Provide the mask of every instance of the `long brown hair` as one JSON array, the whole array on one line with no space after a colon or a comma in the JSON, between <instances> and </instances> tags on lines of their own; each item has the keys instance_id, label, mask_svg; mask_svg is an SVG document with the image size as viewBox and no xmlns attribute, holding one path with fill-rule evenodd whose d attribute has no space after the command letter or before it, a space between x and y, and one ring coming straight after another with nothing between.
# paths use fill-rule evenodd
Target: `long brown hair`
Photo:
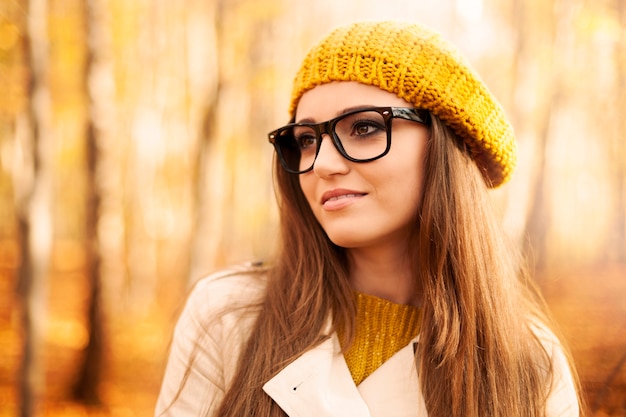
<instances>
[{"instance_id":1,"label":"long brown hair","mask_svg":"<svg viewBox=\"0 0 626 417\"><path fill-rule=\"evenodd\" d=\"M424 312L416 363L429 416L542 416L551 377L550 360L530 328L531 321L547 325L548 320L540 297L523 272L517 252L507 245L488 201L484 179L471 157L471 153L448 127L434 116L425 162L423 194L411 245L414 274ZM276 162L275 175L281 220L281 246L268 273L267 292L249 339L242 352L235 377L228 388L217 415L221 417L250 416L285 416L283 412L262 390L262 386L288 363L330 336L327 326L330 317L334 328L340 327L350 340L354 330L354 305L344 250L330 241L316 220L300 188L298 176L286 173Z\"/></svg>"}]
</instances>

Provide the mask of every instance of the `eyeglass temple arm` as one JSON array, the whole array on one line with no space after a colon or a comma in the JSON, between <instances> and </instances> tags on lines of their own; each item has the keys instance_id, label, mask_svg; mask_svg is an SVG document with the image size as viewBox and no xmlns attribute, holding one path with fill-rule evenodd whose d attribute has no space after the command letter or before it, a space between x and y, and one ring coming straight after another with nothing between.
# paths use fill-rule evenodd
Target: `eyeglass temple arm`
<instances>
[{"instance_id":1,"label":"eyeglass temple arm","mask_svg":"<svg viewBox=\"0 0 626 417\"><path fill-rule=\"evenodd\" d=\"M429 112L426 110L410 108L392 108L392 113L393 117L396 117L417 122L426 125L430 125L431 121Z\"/></svg>"}]
</instances>

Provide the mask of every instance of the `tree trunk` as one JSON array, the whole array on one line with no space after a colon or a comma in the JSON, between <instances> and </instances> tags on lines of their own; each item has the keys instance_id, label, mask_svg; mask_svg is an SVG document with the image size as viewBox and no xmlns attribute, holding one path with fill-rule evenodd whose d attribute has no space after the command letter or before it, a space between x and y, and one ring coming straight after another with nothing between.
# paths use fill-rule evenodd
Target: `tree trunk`
<instances>
[{"instance_id":1,"label":"tree trunk","mask_svg":"<svg viewBox=\"0 0 626 417\"><path fill-rule=\"evenodd\" d=\"M21 234L22 264L19 271L19 294L21 302L21 318L24 331L24 336L20 383L20 416L27 417L34 415L37 408L38 399L45 384L43 365L41 355L44 341L46 289L49 259L52 240L52 217L50 212L52 188L49 149L50 100L47 79L48 68L47 21L47 0L29 0L26 5L27 15L27 34L25 38L26 67L30 69L28 118L30 124L27 152L32 153L32 167L28 167L16 175L22 175L30 170L32 177L30 184L26 184L28 180L19 182L26 188L18 202L19 226Z\"/></svg>"},{"instance_id":2,"label":"tree trunk","mask_svg":"<svg viewBox=\"0 0 626 417\"><path fill-rule=\"evenodd\" d=\"M616 133L613 137L613 145L609 153L612 157L611 165L616 205L615 205L613 235L609 238L608 247L605 252L615 259L610 259L626 265L626 141L626 119L623 115L616 117L617 126ZM623 87L616 93L616 109L622 113L626 107L626 0L614 0L614 6L622 30L615 46L616 81L614 85Z\"/></svg>"},{"instance_id":3,"label":"tree trunk","mask_svg":"<svg viewBox=\"0 0 626 417\"><path fill-rule=\"evenodd\" d=\"M35 328L31 312L29 308L29 302L33 293L33 260L30 254L30 226L28 217L24 213L20 213L19 222L20 249L22 254L22 262L18 274L18 296L21 302L21 312L20 319L24 337L22 348L22 359L19 382L20 408L20 417L29 417L34 415L34 409L36 405L36 392L35 381L37 369L36 358L36 344L33 336L35 332Z\"/></svg>"},{"instance_id":4,"label":"tree trunk","mask_svg":"<svg viewBox=\"0 0 626 417\"><path fill-rule=\"evenodd\" d=\"M104 43L99 38L102 34L101 23L99 19L101 13L99 0L85 0L84 8L86 25L88 29L87 40L87 55L85 85L90 101L90 118L88 122L86 136L86 195L85 226L86 276L88 283L88 296L87 323L89 338L82 364L74 390L75 399L86 404L96 405L101 403L98 388L102 379L104 332L104 321L101 302L101 276L100 272L101 258L98 242L98 222L101 197L97 177L97 172L99 157L97 121L98 117L98 106L94 104L95 97L89 90L89 82L94 75L94 69L98 64L98 48Z\"/></svg>"},{"instance_id":5,"label":"tree trunk","mask_svg":"<svg viewBox=\"0 0 626 417\"><path fill-rule=\"evenodd\" d=\"M211 218L206 213L210 212L211 204L213 200L207 191L210 187L211 140L215 137L217 119L216 115L219 91L219 64L218 54L219 40L218 23L221 6L219 0L204 2L191 1L190 10L194 10L197 16L202 16L203 29L206 39L204 47L196 52L208 57L204 61L206 66L202 74L203 80L198 80L190 76L190 84L197 86L190 92L201 105L190 111L199 111L200 115L199 120L201 125L198 130L198 149L194 163L194 176L193 181L195 185L194 194L194 232L191 238L191 253L187 284L190 285L213 268L217 254L213 242L218 240L218 236L212 236L210 232L211 224ZM187 30L196 32L201 29L195 27L199 22L191 23L189 14L187 20Z\"/></svg>"},{"instance_id":6,"label":"tree trunk","mask_svg":"<svg viewBox=\"0 0 626 417\"><path fill-rule=\"evenodd\" d=\"M536 52L534 48L539 44L543 44L547 28L541 24L546 19L539 19L530 24L541 11L536 9L534 2L529 3L523 0L517 0L513 2L512 13L513 24L516 30L516 51L513 65L515 90L513 94L515 102L514 120L521 133L527 140L534 139L532 146L534 150L530 174L529 199L525 228L526 239L524 239L525 250L531 257L537 269L543 268L548 217L546 194L545 174L546 164L546 148L548 140L553 94L552 90L554 86L551 79L548 84L549 90L537 96L548 98L529 105L524 95L527 90L539 88L536 80L531 79L533 72L532 65L541 65L550 71L540 71L550 77L552 70L551 63L540 62L535 58ZM535 120L538 115L539 121ZM535 110L540 107L540 111Z\"/></svg>"},{"instance_id":7,"label":"tree trunk","mask_svg":"<svg viewBox=\"0 0 626 417\"><path fill-rule=\"evenodd\" d=\"M74 389L75 399L86 404L101 404L98 389L102 376L104 331L103 326L103 317L101 309L100 258L98 247L97 225L100 199L96 182L97 149L96 144L96 135L92 124L87 135L87 156L88 162L87 181L86 240L86 253L87 263L86 268L89 292L88 298L87 321L89 340L76 385Z\"/></svg>"}]
</instances>

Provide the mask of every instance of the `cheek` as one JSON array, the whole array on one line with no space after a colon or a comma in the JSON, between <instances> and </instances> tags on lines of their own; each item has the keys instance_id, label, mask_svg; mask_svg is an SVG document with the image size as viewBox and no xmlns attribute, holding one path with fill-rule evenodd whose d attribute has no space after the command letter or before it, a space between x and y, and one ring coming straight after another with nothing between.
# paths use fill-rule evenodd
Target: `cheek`
<instances>
[{"instance_id":1,"label":"cheek","mask_svg":"<svg viewBox=\"0 0 626 417\"><path fill-rule=\"evenodd\" d=\"M409 174L413 180L411 185L413 188L412 196L415 204L415 208L416 212L421 203L423 195L424 185L424 170L423 155L420 155L415 165Z\"/></svg>"},{"instance_id":2,"label":"cheek","mask_svg":"<svg viewBox=\"0 0 626 417\"><path fill-rule=\"evenodd\" d=\"M414 147L411 149L404 149L397 154L402 156L395 159L386 176L382 176L389 185L385 188L389 194L391 204L399 204L401 200L405 208L410 211L416 213L422 199L424 176L424 156L421 148Z\"/></svg>"},{"instance_id":3,"label":"cheek","mask_svg":"<svg viewBox=\"0 0 626 417\"><path fill-rule=\"evenodd\" d=\"M393 178L389 177L386 184L379 188L385 191L383 198L384 203L389 209L397 211L399 210L406 213L411 214L417 213L419 206L421 202L423 186L423 179L422 174L413 170L408 170L401 176Z\"/></svg>"}]
</instances>

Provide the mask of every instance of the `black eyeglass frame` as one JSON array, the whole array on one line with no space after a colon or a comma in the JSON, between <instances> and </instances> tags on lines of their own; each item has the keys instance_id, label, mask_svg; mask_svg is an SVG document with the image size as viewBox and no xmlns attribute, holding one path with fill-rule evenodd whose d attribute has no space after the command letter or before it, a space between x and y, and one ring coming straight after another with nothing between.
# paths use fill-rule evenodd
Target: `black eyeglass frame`
<instances>
[{"instance_id":1,"label":"black eyeglass frame","mask_svg":"<svg viewBox=\"0 0 626 417\"><path fill-rule=\"evenodd\" d=\"M302 174L311 171L313 168L322 143L321 139L323 134L327 134L332 140L333 145L343 157L350 161L360 163L370 162L383 157L389 152L391 145L392 118L399 118L419 123L427 126L431 125L430 113L426 110L417 108L403 107L372 107L358 109L345 113L327 121L319 123L290 123L273 131L268 134L268 140L273 145L278 156L282 167L288 172L294 174ZM339 138L335 132L335 125L344 118L356 113L374 111L380 114L383 118L387 135L387 144L384 151L379 155L371 158L363 159L354 158L348 155L343 147ZM289 167L281 149L279 142L280 134L284 131L295 127L308 127L313 129L316 133L317 145L314 158L311 166L304 170L294 170Z\"/></svg>"}]
</instances>

